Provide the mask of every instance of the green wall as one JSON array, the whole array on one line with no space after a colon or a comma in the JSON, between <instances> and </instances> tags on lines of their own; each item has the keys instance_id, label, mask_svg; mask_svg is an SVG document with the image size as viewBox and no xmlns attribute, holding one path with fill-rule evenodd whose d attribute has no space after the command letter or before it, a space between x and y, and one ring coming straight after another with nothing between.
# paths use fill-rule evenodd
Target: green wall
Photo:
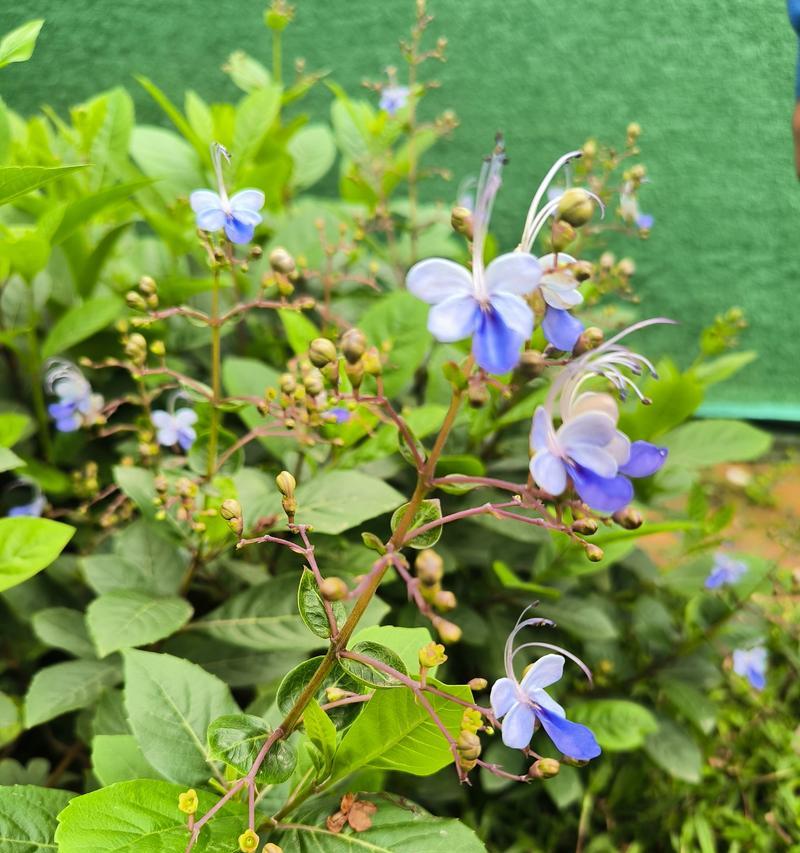
<instances>
[{"instance_id":1,"label":"green wall","mask_svg":"<svg viewBox=\"0 0 800 853\"><path fill-rule=\"evenodd\" d=\"M732 303L746 308L751 325L742 342L760 351L762 370L753 366L715 394L709 412L800 420L800 377L796 339L800 293L800 196L793 169L789 130L797 42L778 0L428 0L437 17L432 29L448 36L450 62L436 69L445 86L431 98L429 109L453 105L462 121L456 135L438 156L458 175L471 174L499 128L505 131L511 159L496 215L496 228L507 246L516 242L530 190L554 157L591 136L618 139L631 119L644 126L643 147L652 180L644 207L657 217L650 242L632 247L648 314L666 314L681 321L681 328L658 330L645 344L689 355L699 329ZM145 72L176 98L189 86L209 98L235 95L220 66L229 52L237 47L268 60L268 38L260 22L264 2L208 0L7 0L0 9L0 33L36 15L48 19L32 62L4 70L0 79L1 94L16 109L29 112L44 102L61 109L117 82L130 85L143 120L161 120L130 76ZM287 35L287 56L304 55L310 67L330 68L341 83L354 86L396 60L395 41L410 19L412 0L298 0L297 20Z\"/></svg>"}]
</instances>

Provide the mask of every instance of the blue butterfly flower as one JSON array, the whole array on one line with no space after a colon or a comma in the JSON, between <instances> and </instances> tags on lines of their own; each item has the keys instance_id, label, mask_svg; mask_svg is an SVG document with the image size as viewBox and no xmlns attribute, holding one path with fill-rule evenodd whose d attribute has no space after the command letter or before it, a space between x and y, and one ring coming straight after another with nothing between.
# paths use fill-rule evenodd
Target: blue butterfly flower
<instances>
[{"instance_id":1,"label":"blue butterfly flower","mask_svg":"<svg viewBox=\"0 0 800 853\"><path fill-rule=\"evenodd\" d=\"M196 439L196 432L193 425L197 420L197 414L192 408L184 407L172 413L165 410L154 410L151 415L151 420L157 431L156 437L159 444L166 447L171 447L177 444L185 451L189 450Z\"/></svg>"},{"instance_id":2,"label":"blue butterfly flower","mask_svg":"<svg viewBox=\"0 0 800 853\"><path fill-rule=\"evenodd\" d=\"M48 412L55 422L56 429L61 432L73 432L83 427L105 422L102 412L105 402L103 396L93 393L91 386L79 369L72 362L62 361L52 361L49 366L45 378L45 383L48 391L58 397L58 402L48 405Z\"/></svg>"},{"instance_id":3,"label":"blue butterfly flower","mask_svg":"<svg viewBox=\"0 0 800 853\"><path fill-rule=\"evenodd\" d=\"M713 566L705 582L705 588L711 589L726 585L736 584L747 571L747 564L728 555L722 552L716 552L714 556Z\"/></svg>"},{"instance_id":4,"label":"blue butterfly flower","mask_svg":"<svg viewBox=\"0 0 800 853\"><path fill-rule=\"evenodd\" d=\"M230 156L222 145L216 144L212 146L212 158L218 182L218 192L208 189L202 189L192 192L190 196L190 204L195 214L198 228L205 231L214 232L223 229L227 237L232 243L245 244L252 240L255 227L263 220L259 211L263 208L265 199L264 193L257 189L245 189L228 198L222 175L222 158L230 162Z\"/></svg>"},{"instance_id":5,"label":"blue butterfly flower","mask_svg":"<svg viewBox=\"0 0 800 853\"><path fill-rule=\"evenodd\" d=\"M761 691L766 686L767 650L762 645L749 649L738 649L733 651L733 670L739 675L746 678L754 689Z\"/></svg>"}]
</instances>

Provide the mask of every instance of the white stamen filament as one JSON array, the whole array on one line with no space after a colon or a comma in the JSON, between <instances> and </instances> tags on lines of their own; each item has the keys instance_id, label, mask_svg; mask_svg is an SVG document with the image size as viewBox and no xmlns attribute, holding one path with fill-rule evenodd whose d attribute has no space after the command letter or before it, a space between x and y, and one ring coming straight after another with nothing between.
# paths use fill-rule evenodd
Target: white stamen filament
<instances>
[{"instance_id":1,"label":"white stamen filament","mask_svg":"<svg viewBox=\"0 0 800 853\"><path fill-rule=\"evenodd\" d=\"M218 184L218 191L222 204L224 210L229 213L228 197L222 174L222 157L230 164L231 160L230 154L224 146L219 143L212 143L211 148L211 152L212 160Z\"/></svg>"},{"instance_id":2,"label":"white stamen filament","mask_svg":"<svg viewBox=\"0 0 800 853\"><path fill-rule=\"evenodd\" d=\"M497 145L489 159L484 161L478 181L475 208L473 215L472 264L473 287L476 299L482 303L488 302L488 293L485 282L483 256L490 218L495 199L502 182L501 171L506 159L502 139L498 139Z\"/></svg>"}]
</instances>

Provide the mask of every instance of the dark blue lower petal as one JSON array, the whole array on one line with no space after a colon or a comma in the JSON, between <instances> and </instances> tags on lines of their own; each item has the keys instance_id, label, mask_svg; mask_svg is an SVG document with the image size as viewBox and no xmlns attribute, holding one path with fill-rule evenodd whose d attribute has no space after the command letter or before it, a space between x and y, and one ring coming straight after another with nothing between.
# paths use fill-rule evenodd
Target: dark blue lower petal
<instances>
[{"instance_id":1,"label":"dark blue lower petal","mask_svg":"<svg viewBox=\"0 0 800 853\"><path fill-rule=\"evenodd\" d=\"M592 759L601 754L601 750L591 730L585 726L568 720L538 707L535 713L546 732L556 747L565 755L574 759L584 761Z\"/></svg>"},{"instance_id":2,"label":"dark blue lower petal","mask_svg":"<svg viewBox=\"0 0 800 853\"><path fill-rule=\"evenodd\" d=\"M668 454L667 448L657 446L647 441L638 440L631 444L629 460L623 465L619 466L619 473L631 477L637 478L650 476L659 470L665 462Z\"/></svg>"},{"instance_id":3,"label":"dark blue lower petal","mask_svg":"<svg viewBox=\"0 0 800 853\"><path fill-rule=\"evenodd\" d=\"M524 339L505 324L497 312L490 308L479 311L479 317L473 337L472 351L479 366L489 373L500 374L508 372L518 364Z\"/></svg>"},{"instance_id":4,"label":"dark blue lower petal","mask_svg":"<svg viewBox=\"0 0 800 853\"><path fill-rule=\"evenodd\" d=\"M763 690L766 684L766 680L765 673L760 669L753 666L747 667L746 676L752 687L758 690Z\"/></svg>"},{"instance_id":5,"label":"dark blue lower petal","mask_svg":"<svg viewBox=\"0 0 800 853\"><path fill-rule=\"evenodd\" d=\"M75 402L61 402L48 405L48 412L53 419L57 420L70 417L76 412L77 406Z\"/></svg>"},{"instance_id":6,"label":"dark blue lower petal","mask_svg":"<svg viewBox=\"0 0 800 853\"><path fill-rule=\"evenodd\" d=\"M611 513L618 511L628 505L633 497L633 487L630 481L625 476L619 475L612 478L601 477L584 467L573 463L569 465L569 472L577 492L580 497L588 506L597 511Z\"/></svg>"},{"instance_id":7,"label":"dark blue lower petal","mask_svg":"<svg viewBox=\"0 0 800 853\"><path fill-rule=\"evenodd\" d=\"M584 328L583 323L568 311L554 308L548 305L546 309L542 324L542 328L546 338L552 345L563 351L571 352Z\"/></svg>"},{"instance_id":8,"label":"dark blue lower petal","mask_svg":"<svg viewBox=\"0 0 800 853\"><path fill-rule=\"evenodd\" d=\"M252 240L254 232L254 226L245 223L233 216L228 216L224 228L226 235L231 242L238 244L244 244L248 243Z\"/></svg>"}]
</instances>

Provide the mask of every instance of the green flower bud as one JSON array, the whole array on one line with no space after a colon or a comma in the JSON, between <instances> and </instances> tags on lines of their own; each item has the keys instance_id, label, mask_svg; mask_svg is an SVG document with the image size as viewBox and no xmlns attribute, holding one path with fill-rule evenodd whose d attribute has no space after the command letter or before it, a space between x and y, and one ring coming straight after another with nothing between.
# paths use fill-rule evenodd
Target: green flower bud
<instances>
[{"instance_id":1,"label":"green flower bud","mask_svg":"<svg viewBox=\"0 0 800 853\"><path fill-rule=\"evenodd\" d=\"M347 697L349 695L347 691L337 687L329 687L324 690L328 702L336 702Z\"/></svg>"},{"instance_id":2,"label":"green flower bud","mask_svg":"<svg viewBox=\"0 0 800 853\"><path fill-rule=\"evenodd\" d=\"M643 519L640 513L632 507L627 507L613 514L613 518L615 522L625 529L630 530L638 529L643 523Z\"/></svg>"},{"instance_id":3,"label":"green flower bud","mask_svg":"<svg viewBox=\"0 0 800 853\"><path fill-rule=\"evenodd\" d=\"M140 292L146 295L152 295L157 293L157 286L155 280L149 276L142 276L139 281L138 286Z\"/></svg>"},{"instance_id":4,"label":"green flower bud","mask_svg":"<svg viewBox=\"0 0 800 853\"><path fill-rule=\"evenodd\" d=\"M598 524L596 520L592 518L582 518L574 521L571 526L572 530L577 533L584 536L590 536L597 532Z\"/></svg>"},{"instance_id":5,"label":"green flower bud","mask_svg":"<svg viewBox=\"0 0 800 853\"><path fill-rule=\"evenodd\" d=\"M454 609L457 605L457 600L455 595L452 591L440 589L434 594L432 603L435 608L441 612L446 612Z\"/></svg>"},{"instance_id":6,"label":"green flower bud","mask_svg":"<svg viewBox=\"0 0 800 853\"><path fill-rule=\"evenodd\" d=\"M297 386L295 377L292 374L286 373L280 376L279 381L279 385L282 392L288 395L293 394Z\"/></svg>"},{"instance_id":7,"label":"green flower bud","mask_svg":"<svg viewBox=\"0 0 800 853\"><path fill-rule=\"evenodd\" d=\"M147 304L143 296L138 292L131 290L126 293L125 300L128 307L134 310L143 311L147 311Z\"/></svg>"},{"instance_id":8,"label":"green flower bud","mask_svg":"<svg viewBox=\"0 0 800 853\"><path fill-rule=\"evenodd\" d=\"M567 190L560 199L557 209L557 219L563 220L575 227L581 227L591 220L594 212L594 202L591 196L582 188L575 187Z\"/></svg>"},{"instance_id":9,"label":"green flower bud","mask_svg":"<svg viewBox=\"0 0 800 853\"><path fill-rule=\"evenodd\" d=\"M347 597L349 590L347 584L339 577L331 576L324 579L320 585L320 592L324 598L330 601L339 601Z\"/></svg>"},{"instance_id":10,"label":"green flower bud","mask_svg":"<svg viewBox=\"0 0 800 853\"><path fill-rule=\"evenodd\" d=\"M382 555L386 553L386 549L381 539L373 533L369 532L362 532L361 536L363 544L368 548Z\"/></svg>"},{"instance_id":11,"label":"green flower bud","mask_svg":"<svg viewBox=\"0 0 800 853\"><path fill-rule=\"evenodd\" d=\"M468 685L473 691L480 691L485 690L488 685L488 681L484 678L477 677L469 680Z\"/></svg>"},{"instance_id":12,"label":"green flower bud","mask_svg":"<svg viewBox=\"0 0 800 853\"><path fill-rule=\"evenodd\" d=\"M296 263L294 258L284 247L277 247L269 254L269 263L273 270L284 275L290 275L296 271Z\"/></svg>"},{"instance_id":13,"label":"green flower bud","mask_svg":"<svg viewBox=\"0 0 800 853\"><path fill-rule=\"evenodd\" d=\"M229 527L237 537L241 537L243 530L243 526L242 509L240 503L234 499L226 499L221 505L219 509L219 514L227 523Z\"/></svg>"},{"instance_id":14,"label":"green flower bud","mask_svg":"<svg viewBox=\"0 0 800 853\"><path fill-rule=\"evenodd\" d=\"M551 232L550 240L552 248L555 252L563 252L574 242L577 237L577 232L574 226L565 220L556 220L553 224Z\"/></svg>"},{"instance_id":15,"label":"green flower bud","mask_svg":"<svg viewBox=\"0 0 800 853\"><path fill-rule=\"evenodd\" d=\"M432 668L440 665L446 662L447 656L443 645L435 643L431 641L419 650L418 657L420 667L427 668Z\"/></svg>"},{"instance_id":16,"label":"green flower bud","mask_svg":"<svg viewBox=\"0 0 800 853\"><path fill-rule=\"evenodd\" d=\"M156 340L151 343L149 347L151 353L152 353L158 357L162 357L166 354L166 350L164 342L160 340Z\"/></svg>"},{"instance_id":17,"label":"green flower bud","mask_svg":"<svg viewBox=\"0 0 800 853\"><path fill-rule=\"evenodd\" d=\"M560 761L550 758L540 758L529 768L528 775L532 778L547 779L552 778L558 774L560 770Z\"/></svg>"},{"instance_id":18,"label":"green flower bud","mask_svg":"<svg viewBox=\"0 0 800 853\"><path fill-rule=\"evenodd\" d=\"M443 565L443 561L437 552L432 549L422 549L417 555L415 563L416 575L424 585L432 585L439 582L442 578L444 573Z\"/></svg>"},{"instance_id":19,"label":"green flower bud","mask_svg":"<svg viewBox=\"0 0 800 853\"><path fill-rule=\"evenodd\" d=\"M464 236L469 240L473 240L473 218L472 213L468 208L461 206L455 206L451 212L451 225L454 231Z\"/></svg>"},{"instance_id":20,"label":"green flower bud","mask_svg":"<svg viewBox=\"0 0 800 853\"><path fill-rule=\"evenodd\" d=\"M279 490L284 497L293 497L296 486L296 481L293 475L289 472L284 470L276 476L276 483Z\"/></svg>"},{"instance_id":21,"label":"green flower bud","mask_svg":"<svg viewBox=\"0 0 800 853\"><path fill-rule=\"evenodd\" d=\"M469 761L473 761L480 757L482 748L480 739L476 733L468 730L462 730L459 735L456 742L459 756L465 760Z\"/></svg>"},{"instance_id":22,"label":"green flower bud","mask_svg":"<svg viewBox=\"0 0 800 853\"><path fill-rule=\"evenodd\" d=\"M346 331L341 338L341 349L347 361L351 364L355 364L360 360L366 349L366 338L363 332L356 328L353 328Z\"/></svg>"},{"instance_id":23,"label":"green flower bud","mask_svg":"<svg viewBox=\"0 0 800 853\"><path fill-rule=\"evenodd\" d=\"M321 373L317 368L313 368L303 376L303 385L308 394L314 398L324 391L324 379Z\"/></svg>"},{"instance_id":24,"label":"green flower bud","mask_svg":"<svg viewBox=\"0 0 800 853\"><path fill-rule=\"evenodd\" d=\"M124 350L126 355L137 365L143 365L147 356L147 341L140 333L133 333L126 339Z\"/></svg>"},{"instance_id":25,"label":"green flower bud","mask_svg":"<svg viewBox=\"0 0 800 853\"><path fill-rule=\"evenodd\" d=\"M354 389L358 389L363 381L364 373L364 368L363 361L360 360L354 363L348 362L345 366L345 372L350 382Z\"/></svg>"},{"instance_id":26,"label":"green flower bud","mask_svg":"<svg viewBox=\"0 0 800 853\"><path fill-rule=\"evenodd\" d=\"M600 547L593 544L588 544L585 549L587 558L593 562L600 562L604 557L604 551Z\"/></svg>"},{"instance_id":27,"label":"green flower bud","mask_svg":"<svg viewBox=\"0 0 800 853\"><path fill-rule=\"evenodd\" d=\"M335 345L329 340L325 338L316 338L311 343L309 349L309 358L312 364L319 368L324 367L337 359L337 353Z\"/></svg>"},{"instance_id":28,"label":"green flower bud","mask_svg":"<svg viewBox=\"0 0 800 853\"><path fill-rule=\"evenodd\" d=\"M602 330L597 327L587 327L580 335L573 350L576 355L581 355L590 350L598 348L604 342L604 335Z\"/></svg>"},{"instance_id":29,"label":"green flower bud","mask_svg":"<svg viewBox=\"0 0 800 853\"><path fill-rule=\"evenodd\" d=\"M364 372L369 375L376 376L380 375L383 367L378 350L374 347L370 347L364 354L361 360Z\"/></svg>"}]
</instances>

